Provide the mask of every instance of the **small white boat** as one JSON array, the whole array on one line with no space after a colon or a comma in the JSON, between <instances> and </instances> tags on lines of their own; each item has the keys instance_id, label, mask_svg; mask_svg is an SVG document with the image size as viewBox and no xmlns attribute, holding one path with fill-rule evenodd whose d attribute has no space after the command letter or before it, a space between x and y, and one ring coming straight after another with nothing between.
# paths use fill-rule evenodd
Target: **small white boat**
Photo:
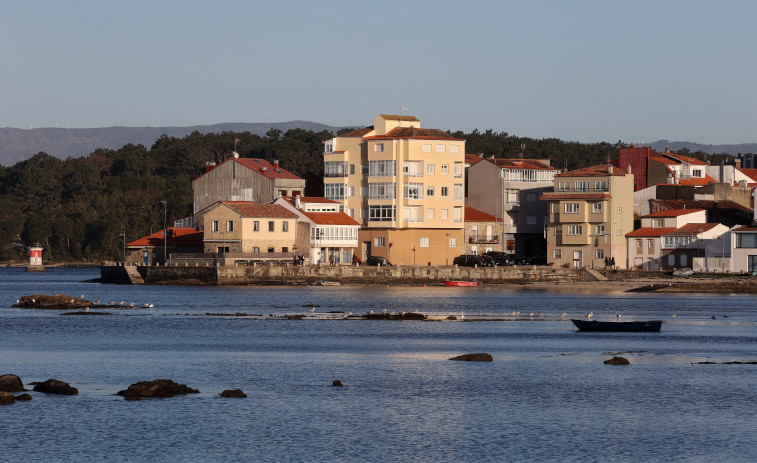
<instances>
[{"instance_id":1,"label":"small white boat","mask_svg":"<svg viewBox=\"0 0 757 463\"><path fill-rule=\"evenodd\" d=\"M316 285L323 286L339 286L340 284L339 282L331 281L318 281L317 280Z\"/></svg>"}]
</instances>

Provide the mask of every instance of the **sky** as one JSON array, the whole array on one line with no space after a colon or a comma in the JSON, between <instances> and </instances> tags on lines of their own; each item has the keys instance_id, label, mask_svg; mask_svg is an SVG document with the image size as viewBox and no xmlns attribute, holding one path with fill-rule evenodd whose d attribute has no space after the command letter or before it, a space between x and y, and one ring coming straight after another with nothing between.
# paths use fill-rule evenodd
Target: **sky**
<instances>
[{"instance_id":1,"label":"sky","mask_svg":"<svg viewBox=\"0 0 757 463\"><path fill-rule=\"evenodd\" d=\"M519 136L588 142L650 142L662 139L712 144L757 142L757 3L752 0L688 1L533 0L515 1L319 1L65 0L3 0L0 9L0 127L191 126L227 122L278 122L305 120L336 126L369 126L376 115L402 113L419 117L424 128L470 131L490 129Z\"/></svg>"}]
</instances>

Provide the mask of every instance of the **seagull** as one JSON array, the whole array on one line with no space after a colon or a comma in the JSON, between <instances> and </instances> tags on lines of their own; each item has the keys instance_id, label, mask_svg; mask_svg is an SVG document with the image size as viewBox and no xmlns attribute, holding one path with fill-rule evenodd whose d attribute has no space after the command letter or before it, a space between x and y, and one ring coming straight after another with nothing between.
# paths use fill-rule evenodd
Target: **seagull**
<instances>
[{"instance_id":1,"label":"seagull","mask_svg":"<svg viewBox=\"0 0 757 463\"><path fill-rule=\"evenodd\" d=\"M417 313L420 311L417 309L415 309L411 312L413 313Z\"/></svg>"},{"instance_id":2,"label":"seagull","mask_svg":"<svg viewBox=\"0 0 757 463\"><path fill-rule=\"evenodd\" d=\"M587 314L586 317L587 318L592 318L594 314L595 313L591 312Z\"/></svg>"},{"instance_id":3,"label":"seagull","mask_svg":"<svg viewBox=\"0 0 757 463\"><path fill-rule=\"evenodd\" d=\"M381 312L382 314L386 314L387 312L386 308L385 310L384 308Z\"/></svg>"},{"instance_id":4,"label":"seagull","mask_svg":"<svg viewBox=\"0 0 757 463\"><path fill-rule=\"evenodd\" d=\"M315 308L311 308L310 312L313 313L315 312Z\"/></svg>"},{"instance_id":5,"label":"seagull","mask_svg":"<svg viewBox=\"0 0 757 463\"><path fill-rule=\"evenodd\" d=\"M122 300L120 301L119 301L118 305L123 305L124 303L124 301Z\"/></svg>"},{"instance_id":6,"label":"seagull","mask_svg":"<svg viewBox=\"0 0 757 463\"><path fill-rule=\"evenodd\" d=\"M84 310L86 312L90 311L89 310L89 307L85 307Z\"/></svg>"},{"instance_id":7,"label":"seagull","mask_svg":"<svg viewBox=\"0 0 757 463\"><path fill-rule=\"evenodd\" d=\"M540 312L539 315L539 317L543 317L544 316L543 312Z\"/></svg>"},{"instance_id":8,"label":"seagull","mask_svg":"<svg viewBox=\"0 0 757 463\"><path fill-rule=\"evenodd\" d=\"M371 310L370 309L369 314L373 314L374 312L375 311Z\"/></svg>"},{"instance_id":9,"label":"seagull","mask_svg":"<svg viewBox=\"0 0 757 463\"><path fill-rule=\"evenodd\" d=\"M80 299L84 299L85 295L84 297L84 294L81 294L80 297Z\"/></svg>"},{"instance_id":10,"label":"seagull","mask_svg":"<svg viewBox=\"0 0 757 463\"><path fill-rule=\"evenodd\" d=\"M110 303L110 305L115 305L115 301L111 300Z\"/></svg>"},{"instance_id":11,"label":"seagull","mask_svg":"<svg viewBox=\"0 0 757 463\"><path fill-rule=\"evenodd\" d=\"M70 302L72 305L75 301L75 299L71 299Z\"/></svg>"},{"instance_id":12,"label":"seagull","mask_svg":"<svg viewBox=\"0 0 757 463\"><path fill-rule=\"evenodd\" d=\"M674 314L671 315L672 318L675 318L676 316L675 312Z\"/></svg>"},{"instance_id":13,"label":"seagull","mask_svg":"<svg viewBox=\"0 0 757 463\"><path fill-rule=\"evenodd\" d=\"M621 318L621 314L617 314L616 316L617 318Z\"/></svg>"},{"instance_id":14,"label":"seagull","mask_svg":"<svg viewBox=\"0 0 757 463\"><path fill-rule=\"evenodd\" d=\"M567 314L564 312L561 314L562 319L563 318L565 318Z\"/></svg>"},{"instance_id":15,"label":"seagull","mask_svg":"<svg viewBox=\"0 0 757 463\"><path fill-rule=\"evenodd\" d=\"M142 303L143 307L148 308L150 305L148 303L144 303L143 305Z\"/></svg>"},{"instance_id":16,"label":"seagull","mask_svg":"<svg viewBox=\"0 0 757 463\"><path fill-rule=\"evenodd\" d=\"M95 302L94 300L95 304L99 304L101 301L100 300L96 300Z\"/></svg>"},{"instance_id":17,"label":"seagull","mask_svg":"<svg viewBox=\"0 0 757 463\"><path fill-rule=\"evenodd\" d=\"M129 305L129 307L134 307L135 306L134 302L131 302Z\"/></svg>"},{"instance_id":18,"label":"seagull","mask_svg":"<svg viewBox=\"0 0 757 463\"><path fill-rule=\"evenodd\" d=\"M461 310L460 315L461 319L464 319L464 312L462 311Z\"/></svg>"},{"instance_id":19,"label":"seagull","mask_svg":"<svg viewBox=\"0 0 757 463\"><path fill-rule=\"evenodd\" d=\"M534 312L530 312L532 313L529 313L529 317L533 317L534 316Z\"/></svg>"}]
</instances>

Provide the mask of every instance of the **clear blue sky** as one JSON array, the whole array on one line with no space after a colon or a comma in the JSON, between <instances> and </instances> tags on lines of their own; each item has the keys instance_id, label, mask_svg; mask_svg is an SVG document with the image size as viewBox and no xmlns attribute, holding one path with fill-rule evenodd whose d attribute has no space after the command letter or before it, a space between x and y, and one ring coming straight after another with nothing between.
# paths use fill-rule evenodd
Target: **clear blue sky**
<instances>
[{"instance_id":1,"label":"clear blue sky","mask_svg":"<svg viewBox=\"0 0 757 463\"><path fill-rule=\"evenodd\" d=\"M534 138L557 137L563 140L649 142L661 139L707 143L757 142L757 1L444 1L212 1L4 0L0 6L0 126L21 127L181 126L227 122L280 122L301 119L333 125L369 125L378 113L397 113L402 106L421 120L424 127L467 131L491 129Z\"/></svg>"}]
</instances>

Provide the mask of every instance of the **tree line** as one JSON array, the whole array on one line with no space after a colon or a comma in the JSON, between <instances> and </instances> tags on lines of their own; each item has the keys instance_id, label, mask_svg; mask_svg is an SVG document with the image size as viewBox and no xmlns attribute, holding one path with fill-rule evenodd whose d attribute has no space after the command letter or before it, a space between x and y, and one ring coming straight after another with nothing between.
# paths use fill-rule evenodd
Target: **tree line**
<instances>
[{"instance_id":1,"label":"tree line","mask_svg":"<svg viewBox=\"0 0 757 463\"><path fill-rule=\"evenodd\" d=\"M163 228L164 214L170 227L174 220L191 215L193 202L191 181L203 173L206 162L220 163L231 157L234 149L243 157L261 158L270 161L279 160L282 167L304 178L323 178L323 142L335 136L333 132L292 129L284 132L273 128L263 137L246 132L201 133L194 132L182 138L162 136L150 147L128 144L117 150L98 149L87 156L62 160L41 152L10 167L0 167L0 260L24 262L28 257L27 246L39 242L45 249L43 259L50 262L96 261L120 258L124 241L130 242ZM466 139L466 152L499 157L550 158L553 166L570 170L604 162L617 157L618 148L626 146L623 142L588 144L566 142L552 138L539 140L513 136L503 132L475 130L471 133L449 132L454 137ZM704 160L720 162L719 154L681 153ZM343 128L336 135L352 130Z\"/></svg>"}]
</instances>

